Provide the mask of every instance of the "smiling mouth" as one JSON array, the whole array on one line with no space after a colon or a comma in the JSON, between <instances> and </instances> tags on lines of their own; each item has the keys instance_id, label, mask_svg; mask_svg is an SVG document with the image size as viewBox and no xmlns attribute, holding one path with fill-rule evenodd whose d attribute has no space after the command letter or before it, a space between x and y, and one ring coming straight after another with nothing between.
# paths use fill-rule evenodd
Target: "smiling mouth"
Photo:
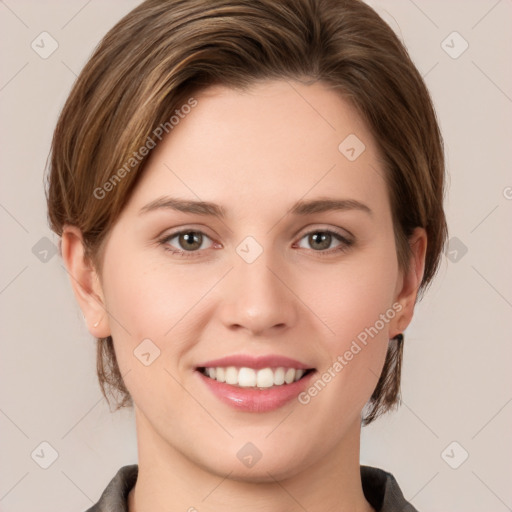
<instances>
[{"instance_id":1,"label":"smiling mouth","mask_svg":"<svg viewBox=\"0 0 512 512\"><path fill-rule=\"evenodd\" d=\"M230 366L228 367L198 367L197 370L205 376L220 383L225 383L236 387L245 388L267 389L274 387L285 386L301 380L307 375L316 370L314 368L308 369L300 369L283 367L254 369L247 367L240 367Z\"/></svg>"}]
</instances>

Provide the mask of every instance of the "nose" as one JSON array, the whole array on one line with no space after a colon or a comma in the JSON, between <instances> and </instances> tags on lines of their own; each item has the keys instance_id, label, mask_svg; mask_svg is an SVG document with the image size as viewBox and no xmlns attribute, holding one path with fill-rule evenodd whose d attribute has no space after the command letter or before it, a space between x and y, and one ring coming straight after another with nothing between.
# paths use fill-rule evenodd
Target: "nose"
<instances>
[{"instance_id":1,"label":"nose","mask_svg":"<svg viewBox=\"0 0 512 512\"><path fill-rule=\"evenodd\" d=\"M300 302L293 291L294 285L291 272L286 270L283 262L278 262L276 257L270 257L270 251L264 251L252 264L241 259L235 260L234 267L231 271L225 283L221 308L221 318L226 328L233 330L246 331L248 335L268 337L278 332L282 332L293 327L299 318Z\"/></svg>"}]
</instances>

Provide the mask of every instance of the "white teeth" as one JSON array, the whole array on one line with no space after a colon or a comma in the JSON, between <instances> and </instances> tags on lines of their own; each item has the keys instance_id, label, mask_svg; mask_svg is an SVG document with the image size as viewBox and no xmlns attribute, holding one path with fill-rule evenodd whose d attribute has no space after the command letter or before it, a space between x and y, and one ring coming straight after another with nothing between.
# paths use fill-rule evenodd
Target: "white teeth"
<instances>
[{"instance_id":1,"label":"white teeth","mask_svg":"<svg viewBox=\"0 0 512 512\"><path fill-rule=\"evenodd\" d=\"M274 384L276 385L280 385L284 384L285 380L285 373L284 368L277 368L274 372Z\"/></svg>"},{"instance_id":2,"label":"white teeth","mask_svg":"<svg viewBox=\"0 0 512 512\"><path fill-rule=\"evenodd\" d=\"M257 387L266 388L274 386L274 374L271 368L267 368L258 370L257 375Z\"/></svg>"},{"instance_id":3,"label":"white teeth","mask_svg":"<svg viewBox=\"0 0 512 512\"><path fill-rule=\"evenodd\" d=\"M284 384L290 384L300 379L305 373L304 369L285 368L281 367L277 368L265 368L256 370L252 368L244 367L239 368L232 366L228 367L219 367L205 368L204 374L211 378L220 382L224 382L228 384L243 387L248 387L269 388L273 386L280 386Z\"/></svg>"},{"instance_id":4,"label":"white teeth","mask_svg":"<svg viewBox=\"0 0 512 512\"><path fill-rule=\"evenodd\" d=\"M233 384L238 384L238 372L237 368L233 367L229 367L226 369L225 376L225 382L228 384L235 385Z\"/></svg>"},{"instance_id":5,"label":"white teeth","mask_svg":"<svg viewBox=\"0 0 512 512\"><path fill-rule=\"evenodd\" d=\"M223 367L220 367L216 368L216 374L214 378L219 382L225 382L225 370Z\"/></svg>"},{"instance_id":6,"label":"white teeth","mask_svg":"<svg viewBox=\"0 0 512 512\"><path fill-rule=\"evenodd\" d=\"M255 387L257 379L255 370L250 368L242 367L238 373L238 385L242 387Z\"/></svg>"},{"instance_id":7,"label":"white teeth","mask_svg":"<svg viewBox=\"0 0 512 512\"><path fill-rule=\"evenodd\" d=\"M291 368L290 368L286 370L285 377L285 382L288 384L292 383L294 381L295 377L295 369Z\"/></svg>"}]
</instances>

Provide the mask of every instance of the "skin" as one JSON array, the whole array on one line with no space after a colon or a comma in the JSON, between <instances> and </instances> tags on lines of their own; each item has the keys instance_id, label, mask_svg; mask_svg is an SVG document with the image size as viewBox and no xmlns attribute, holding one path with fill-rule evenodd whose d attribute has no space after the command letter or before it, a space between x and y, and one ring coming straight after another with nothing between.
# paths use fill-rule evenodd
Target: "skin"
<instances>
[{"instance_id":1,"label":"skin","mask_svg":"<svg viewBox=\"0 0 512 512\"><path fill-rule=\"evenodd\" d=\"M102 276L84 259L80 230L67 225L62 238L62 252L77 299L94 337L113 336L119 366L135 404L139 462L139 478L129 497L129 512L183 510L216 511L229 504L232 510L310 511L373 511L362 492L359 459L361 410L372 394L383 365L389 339L404 330L411 320L424 268L426 233L418 227L411 238L412 253L409 271L403 273L398 266L389 199L375 140L357 113L340 95L321 83L309 85L266 80L243 92L216 85L194 96L199 103L153 151L140 183L104 243ZM234 354L278 354L298 359L323 373L358 335L396 304L402 308L307 406L293 400L275 411L263 413L239 412L220 401L205 388L194 369L199 362ZM228 214L225 220L163 208L140 214L141 208L165 194L184 199L209 201L222 205ZM357 209L296 216L286 213L296 201L322 197L357 200L371 208L371 214ZM200 230L204 237L190 259L165 249L186 250L180 236L161 243L162 238L181 228ZM160 356L149 366L142 365L132 352L147 337L160 348ZM236 253L237 246L250 235L262 246L263 253L250 265ZM355 134L367 147L352 163L337 148L349 134ZM236 454L250 440L263 455L251 469L241 463ZM332 229L354 240L349 247L333 236L323 247L306 235Z\"/></svg>"}]
</instances>

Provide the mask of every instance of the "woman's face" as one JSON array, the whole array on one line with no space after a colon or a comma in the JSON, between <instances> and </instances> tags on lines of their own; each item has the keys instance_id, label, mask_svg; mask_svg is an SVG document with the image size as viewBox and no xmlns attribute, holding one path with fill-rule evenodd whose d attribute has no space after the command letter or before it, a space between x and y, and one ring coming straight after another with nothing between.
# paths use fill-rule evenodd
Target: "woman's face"
<instances>
[{"instance_id":1,"label":"woman's face","mask_svg":"<svg viewBox=\"0 0 512 512\"><path fill-rule=\"evenodd\" d=\"M99 328L113 337L120 370L135 404L139 435L163 453L182 456L209 472L240 479L284 478L349 450L358 450L361 410L374 390L383 365L389 339L402 330L409 321L416 292L398 268L389 198L374 138L353 108L325 85L264 81L244 93L217 86L194 96L197 102L154 150L136 190L106 240L100 294L107 312ZM339 207L325 209L319 200L337 202Z\"/></svg>"}]
</instances>

